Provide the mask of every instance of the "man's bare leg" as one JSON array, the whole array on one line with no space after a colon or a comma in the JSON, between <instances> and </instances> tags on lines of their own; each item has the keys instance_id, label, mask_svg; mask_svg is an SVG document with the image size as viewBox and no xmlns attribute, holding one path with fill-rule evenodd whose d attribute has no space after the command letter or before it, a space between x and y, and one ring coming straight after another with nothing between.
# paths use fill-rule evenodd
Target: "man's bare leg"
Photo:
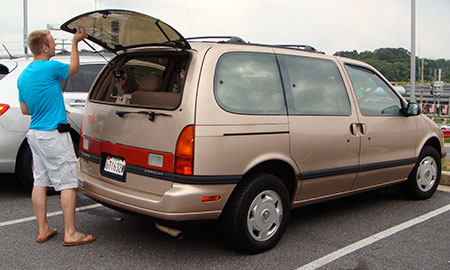
<instances>
[{"instance_id":1,"label":"man's bare leg","mask_svg":"<svg viewBox=\"0 0 450 270\"><path fill-rule=\"evenodd\" d=\"M45 236L49 234L51 230L48 224L47 217L47 187L34 186L32 192L32 200L35 213L39 228L39 235Z\"/></svg>"},{"instance_id":2,"label":"man's bare leg","mask_svg":"<svg viewBox=\"0 0 450 270\"><path fill-rule=\"evenodd\" d=\"M64 220L65 231L64 240L66 242L71 242L79 240L83 237L84 234L76 230L75 221L76 197L76 189L65 189L61 191L61 207L63 212Z\"/></svg>"}]
</instances>

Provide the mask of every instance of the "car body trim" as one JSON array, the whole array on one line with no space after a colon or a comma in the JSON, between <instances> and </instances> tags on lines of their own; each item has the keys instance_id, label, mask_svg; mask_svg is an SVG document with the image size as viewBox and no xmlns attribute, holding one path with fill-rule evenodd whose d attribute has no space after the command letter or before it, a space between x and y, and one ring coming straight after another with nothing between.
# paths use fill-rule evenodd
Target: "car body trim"
<instances>
[{"instance_id":1,"label":"car body trim","mask_svg":"<svg viewBox=\"0 0 450 270\"><path fill-rule=\"evenodd\" d=\"M400 166L412 164L416 163L417 158L409 158L405 159L391 161L368 164L353 166L339 168L317 171L302 173L297 175L297 180L305 180L324 177L345 174L355 173L367 171L387 168Z\"/></svg>"},{"instance_id":2,"label":"car body trim","mask_svg":"<svg viewBox=\"0 0 450 270\"><path fill-rule=\"evenodd\" d=\"M289 131L280 131L276 132L261 132L243 133L224 133L223 137L224 136L244 136L261 135L270 135L285 134L289 134Z\"/></svg>"}]
</instances>

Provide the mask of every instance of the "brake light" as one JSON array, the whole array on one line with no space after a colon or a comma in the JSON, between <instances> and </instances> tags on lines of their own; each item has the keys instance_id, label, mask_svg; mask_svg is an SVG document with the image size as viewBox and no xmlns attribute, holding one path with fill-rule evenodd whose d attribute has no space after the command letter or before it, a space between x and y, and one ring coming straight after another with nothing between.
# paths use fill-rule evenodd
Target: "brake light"
<instances>
[{"instance_id":1,"label":"brake light","mask_svg":"<svg viewBox=\"0 0 450 270\"><path fill-rule=\"evenodd\" d=\"M80 149L84 152L97 157L102 157L102 153L107 153L125 158L126 164L158 171L173 173L174 169L173 167L174 163L174 155L171 153L154 151L154 150L145 149L116 144L110 142L102 141L82 135L80 139Z\"/></svg>"},{"instance_id":2,"label":"brake light","mask_svg":"<svg viewBox=\"0 0 450 270\"><path fill-rule=\"evenodd\" d=\"M180 134L178 138L175 153L175 173L179 174L188 175L193 175L194 147L194 125L190 125L186 126Z\"/></svg>"},{"instance_id":3,"label":"brake light","mask_svg":"<svg viewBox=\"0 0 450 270\"><path fill-rule=\"evenodd\" d=\"M10 107L8 104L0 104L0 116L4 114Z\"/></svg>"}]
</instances>

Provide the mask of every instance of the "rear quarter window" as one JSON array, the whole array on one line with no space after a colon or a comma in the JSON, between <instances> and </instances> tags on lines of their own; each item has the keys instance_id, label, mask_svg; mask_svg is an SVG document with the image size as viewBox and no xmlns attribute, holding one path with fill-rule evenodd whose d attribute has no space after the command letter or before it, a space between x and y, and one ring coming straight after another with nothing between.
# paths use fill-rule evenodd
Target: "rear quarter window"
<instances>
[{"instance_id":1,"label":"rear quarter window","mask_svg":"<svg viewBox=\"0 0 450 270\"><path fill-rule=\"evenodd\" d=\"M261 53L245 53L237 52L224 54L219 60L216 69L214 83L215 98L219 105L225 110L229 112L241 114L285 114L286 112L280 76L274 55Z\"/></svg>"}]
</instances>

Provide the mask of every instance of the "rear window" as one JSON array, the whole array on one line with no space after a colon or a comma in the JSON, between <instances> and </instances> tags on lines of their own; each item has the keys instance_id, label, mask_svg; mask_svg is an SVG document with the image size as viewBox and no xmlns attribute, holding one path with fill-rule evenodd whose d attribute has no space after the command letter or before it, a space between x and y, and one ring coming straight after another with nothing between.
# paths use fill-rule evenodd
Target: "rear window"
<instances>
[{"instance_id":1,"label":"rear window","mask_svg":"<svg viewBox=\"0 0 450 270\"><path fill-rule=\"evenodd\" d=\"M99 72L103 66L103 64L87 64L85 65L80 65L79 72L71 76L66 80L60 80L61 87L64 92L88 92L94 80Z\"/></svg>"},{"instance_id":2,"label":"rear window","mask_svg":"<svg viewBox=\"0 0 450 270\"><path fill-rule=\"evenodd\" d=\"M187 65L189 58L179 55L166 55L162 56L144 56L134 57L124 61L124 63L117 67L109 74L105 84L97 89L93 92L90 101L96 101L117 104L126 106L155 108L162 109L173 109L177 108L181 100Z\"/></svg>"}]
</instances>

